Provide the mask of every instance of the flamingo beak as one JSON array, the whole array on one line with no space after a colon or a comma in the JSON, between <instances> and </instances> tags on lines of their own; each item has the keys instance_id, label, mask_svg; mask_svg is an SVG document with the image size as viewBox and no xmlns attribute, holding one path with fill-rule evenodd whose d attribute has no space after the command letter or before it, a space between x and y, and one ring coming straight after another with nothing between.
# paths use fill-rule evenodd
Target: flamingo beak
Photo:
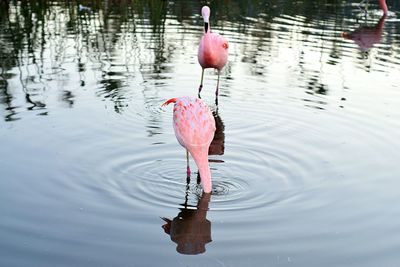
<instances>
[{"instance_id":1,"label":"flamingo beak","mask_svg":"<svg viewBox=\"0 0 400 267\"><path fill-rule=\"evenodd\" d=\"M205 22L204 25L205 32L207 33L208 29L208 22Z\"/></svg>"},{"instance_id":2,"label":"flamingo beak","mask_svg":"<svg viewBox=\"0 0 400 267\"><path fill-rule=\"evenodd\" d=\"M162 108L163 107L171 103L176 103L177 99L178 98L172 98L166 101L166 102L162 104Z\"/></svg>"}]
</instances>

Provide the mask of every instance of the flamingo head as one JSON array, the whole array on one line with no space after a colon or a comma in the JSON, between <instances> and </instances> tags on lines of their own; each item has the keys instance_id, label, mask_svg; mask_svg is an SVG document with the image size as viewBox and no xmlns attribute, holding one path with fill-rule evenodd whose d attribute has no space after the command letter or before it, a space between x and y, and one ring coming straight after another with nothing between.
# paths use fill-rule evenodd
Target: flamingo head
<instances>
[{"instance_id":1,"label":"flamingo head","mask_svg":"<svg viewBox=\"0 0 400 267\"><path fill-rule=\"evenodd\" d=\"M201 12L202 16L204 20L204 28L206 33L207 33L209 26L210 9L208 6L203 6Z\"/></svg>"}]
</instances>

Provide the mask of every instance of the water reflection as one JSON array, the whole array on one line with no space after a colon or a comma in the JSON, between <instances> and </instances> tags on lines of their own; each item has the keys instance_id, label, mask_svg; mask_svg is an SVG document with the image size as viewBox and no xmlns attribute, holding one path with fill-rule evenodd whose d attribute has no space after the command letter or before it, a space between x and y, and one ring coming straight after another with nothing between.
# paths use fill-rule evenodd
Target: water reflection
<instances>
[{"instance_id":1,"label":"water reflection","mask_svg":"<svg viewBox=\"0 0 400 267\"><path fill-rule=\"evenodd\" d=\"M361 51L367 55L369 50L377 44L381 43L386 17L385 13L380 19L374 26L364 25L361 26L355 30L350 32L343 32L342 37L347 40L351 40L356 43ZM364 23L367 24L367 22Z\"/></svg>"},{"instance_id":2,"label":"water reflection","mask_svg":"<svg viewBox=\"0 0 400 267\"><path fill-rule=\"evenodd\" d=\"M202 32L200 10L203 3L192 1L166 1L158 0L146 1L138 0L132 1L112 0L96 2L84 1L77 3L65 1L23 1L0 1L0 66L1 70L0 89L0 104L4 110L4 120L15 120L23 109L41 114L51 106L48 96L54 92L58 95L56 99L66 107L73 107L79 95L77 91L83 88L93 90L100 100L108 100L114 107L115 112L122 113L137 95L133 94L141 91L145 105L152 106L166 87L174 82L181 65L198 64L196 57L198 42ZM321 63L326 64L322 56L329 55L328 64L338 64L344 49L338 43L338 29L352 10L352 6L338 1L328 1L328 5L319 5L311 1L285 1L273 4L269 1L236 1L225 3L215 1L211 3L213 27L231 41L232 46L229 63L224 70L224 75L238 79L230 74L240 65L246 66L252 76L268 77L272 70L269 64L288 52L285 46L292 51L301 51L297 59L292 57L293 67L307 68L307 62L318 47L321 51ZM364 52L380 41L385 17L374 27L363 27L351 33L345 33L344 37L355 41ZM313 76L308 80L307 91L325 95L330 87L322 78ZM158 134L153 130L154 124L160 122L159 114L149 113L149 135ZM19 81L24 95L20 95L18 90L10 90L9 83L13 79ZM387 40L396 40L396 27L387 31ZM191 84L196 83L199 78L192 78ZM340 17L338 10L343 10L344 15ZM388 50L393 53L397 46Z\"/></svg>"},{"instance_id":3,"label":"water reflection","mask_svg":"<svg viewBox=\"0 0 400 267\"><path fill-rule=\"evenodd\" d=\"M225 131L225 126L223 121L218 113L218 110L212 112L213 115L215 120L216 130L214 134L214 137L210 145L208 154L211 155L222 155L224 154L225 146L225 134L224 129ZM216 160L209 160L212 162L216 162Z\"/></svg>"},{"instance_id":4,"label":"water reflection","mask_svg":"<svg viewBox=\"0 0 400 267\"><path fill-rule=\"evenodd\" d=\"M356 266L396 266L398 238L391 235L398 227L400 219L386 220L393 214L400 214L393 203L398 202L396 174L400 173L397 162L399 147L399 99L400 41L399 12L391 12L379 22L384 29L379 45L369 51L369 60L365 60L354 41L343 40L340 32L357 28L354 24L354 12L359 13L357 1L315 0L274 1L266 0L211 1L213 27L230 41L230 54L221 85L220 112L214 111L216 130L209 152L211 162L226 162L217 165L212 196L201 196L194 173L190 191L184 200L185 179L184 156L170 129L170 114L159 110L161 100L182 95L196 95L200 69L196 56L202 30L199 12L204 1L123 0L89 1L10 0L0 2L0 141L0 215L0 248L0 266L126 266L133 263L140 266L154 266L154 251L161 251L158 261L168 266L176 266L176 260L187 266L215 266L219 263L203 262L214 257L176 257L175 246L182 253L194 254L212 250L222 265L239 266L261 266L278 255L286 254L305 265L346 265L334 255L345 254L347 259L362 260ZM162 229L155 231L152 223L157 215L170 216ZM214 99L213 91L205 90L202 96L209 105ZM206 88L214 88L217 76L213 73L206 81ZM220 212L212 212L213 232L206 213L209 205ZM216 223L229 219L229 224L216 234ZM399 1L390 0L391 10L400 10ZM368 240L381 240L380 249L369 245ZM379 20L380 16L363 23L370 26ZM218 240L219 246L208 245L213 238ZM333 225L328 231L318 231L326 225ZM368 223L354 232L360 221ZM379 24L368 31L379 33ZM34 207L46 207L39 214ZM397 210L384 212L384 206ZM173 248L165 251L165 242Z\"/></svg>"},{"instance_id":5,"label":"water reflection","mask_svg":"<svg viewBox=\"0 0 400 267\"><path fill-rule=\"evenodd\" d=\"M212 242L211 233L211 222L206 218L209 204L211 198L211 194L203 193L203 195L199 198L197 206L192 206L188 205L188 192L187 190L184 203L178 214L174 219L162 218L166 223L162 227L166 234L170 235L171 240L177 244L176 251L182 254L193 255L201 254L206 251L205 244Z\"/></svg>"},{"instance_id":6,"label":"water reflection","mask_svg":"<svg viewBox=\"0 0 400 267\"><path fill-rule=\"evenodd\" d=\"M56 98L68 107L73 107L75 91L68 89L77 86L96 88L96 95L114 102L114 110L120 114L127 105L129 99L124 88L128 87L130 78L137 78L137 74L142 75L141 80L152 83L143 89L152 88L167 77L163 73L172 73L172 68L170 51L174 51L167 43L164 34L168 3L162 0L148 1L132 1L107 1L94 3L83 1L79 5L68 2L1 2L0 47L1 69L0 94L0 103L6 106L5 119L10 120L17 119L17 108L25 108L30 111L44 109L48 106L47 92L54 91L61 96ZM8 81L17 75L25 96L19 99L18 91L10 91ZM15 104L24 100L26 105ZM17 71L13 70L17 66Z\"/></svg>"}]
</instances>

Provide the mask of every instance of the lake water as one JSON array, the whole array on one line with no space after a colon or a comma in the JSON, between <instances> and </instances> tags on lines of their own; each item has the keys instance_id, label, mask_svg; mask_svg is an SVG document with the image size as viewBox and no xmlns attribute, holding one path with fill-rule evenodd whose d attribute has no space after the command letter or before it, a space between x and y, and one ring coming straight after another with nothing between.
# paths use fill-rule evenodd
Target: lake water
<instances>
[{"instance_id":1,"label":"lake water","mask_svg":"<svg viewBox=\"0 0 400 267\"><path fill-rule=\"evenodd\" d=\"M204 195L196 182L198 170L191 158L192 177L187 185L185 150L177 143L172 126L172 107L160 108L165 99L187 95L196 96L202 70L197 61L197 48L203 29L199 1L73 1L11 1L0 4L0 266L324 266L399 266L400 262L400 93L400 6L398 1L387 0L391 12L384 18L375 1L370 1L366 18L357 1L211 1L211 29L222 34L229 40L229 61L221 73L219 104L215 104L216 71L206 69L202 98L211 108L218 124L209 159L213 178L213 195Z\"/></svg>"}]
</instances>

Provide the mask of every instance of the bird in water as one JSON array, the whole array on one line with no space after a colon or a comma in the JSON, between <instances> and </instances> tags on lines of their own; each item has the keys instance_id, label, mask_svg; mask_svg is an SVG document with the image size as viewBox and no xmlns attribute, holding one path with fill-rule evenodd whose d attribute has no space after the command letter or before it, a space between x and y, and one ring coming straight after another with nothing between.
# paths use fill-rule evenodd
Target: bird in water
<instances>
[{"instance_id":1,"label":"bird in water","mask_svg":"<svg viewBox=\"0 0 400 267\"><path fill-rule=\"evenodd\" d=\"M202 37L199 45L198 54L198 61L202 68L201 81L199 88L199 98L203 85L204 69L209 68L215 68L218 72L218 77L216 91L216 103L218 103L218 96L220 73L221 69L226 65L228 56L228 49L229 45L226 39L217 33L211 32L210 21L209 23L210 12L210 8L207 6L203 6L201 13L204 20L204 33Z\"/></svg>"},{"instance_id":2,"label":"bird in water","mask_svg":"<svg viewBox=\"0 0 400 267\"><path fill-rule=\"evenodd\" d=\"M344 32L341 34L344 39L354 41L359 47L361 51L365 53L369 51L374 45L380 43L381 40L386 17L385 13L381 18L376 25L372 26L364 26L357 29L351 32Z\"/></svg>"},{"instance_id":3,"label":"bird in water","mask_svg":"<svg viewBox=\"0 0 400 267\"><path fill-rule=\"evenodd\" d=\"M186 149L187 165L187 173L190 178L189 153L193 158L199 170L201 184L204 192L209 194L212 190L211 173L208 160L208 153L210 145L213 139L216 128L214 118L207 105L197 98L186 96L185 97L173 98L166 101L162 106L165 106L171 103L175 103L173 110L173 126L176 138L181 145Z\"/></svg>"}]
</instances>

